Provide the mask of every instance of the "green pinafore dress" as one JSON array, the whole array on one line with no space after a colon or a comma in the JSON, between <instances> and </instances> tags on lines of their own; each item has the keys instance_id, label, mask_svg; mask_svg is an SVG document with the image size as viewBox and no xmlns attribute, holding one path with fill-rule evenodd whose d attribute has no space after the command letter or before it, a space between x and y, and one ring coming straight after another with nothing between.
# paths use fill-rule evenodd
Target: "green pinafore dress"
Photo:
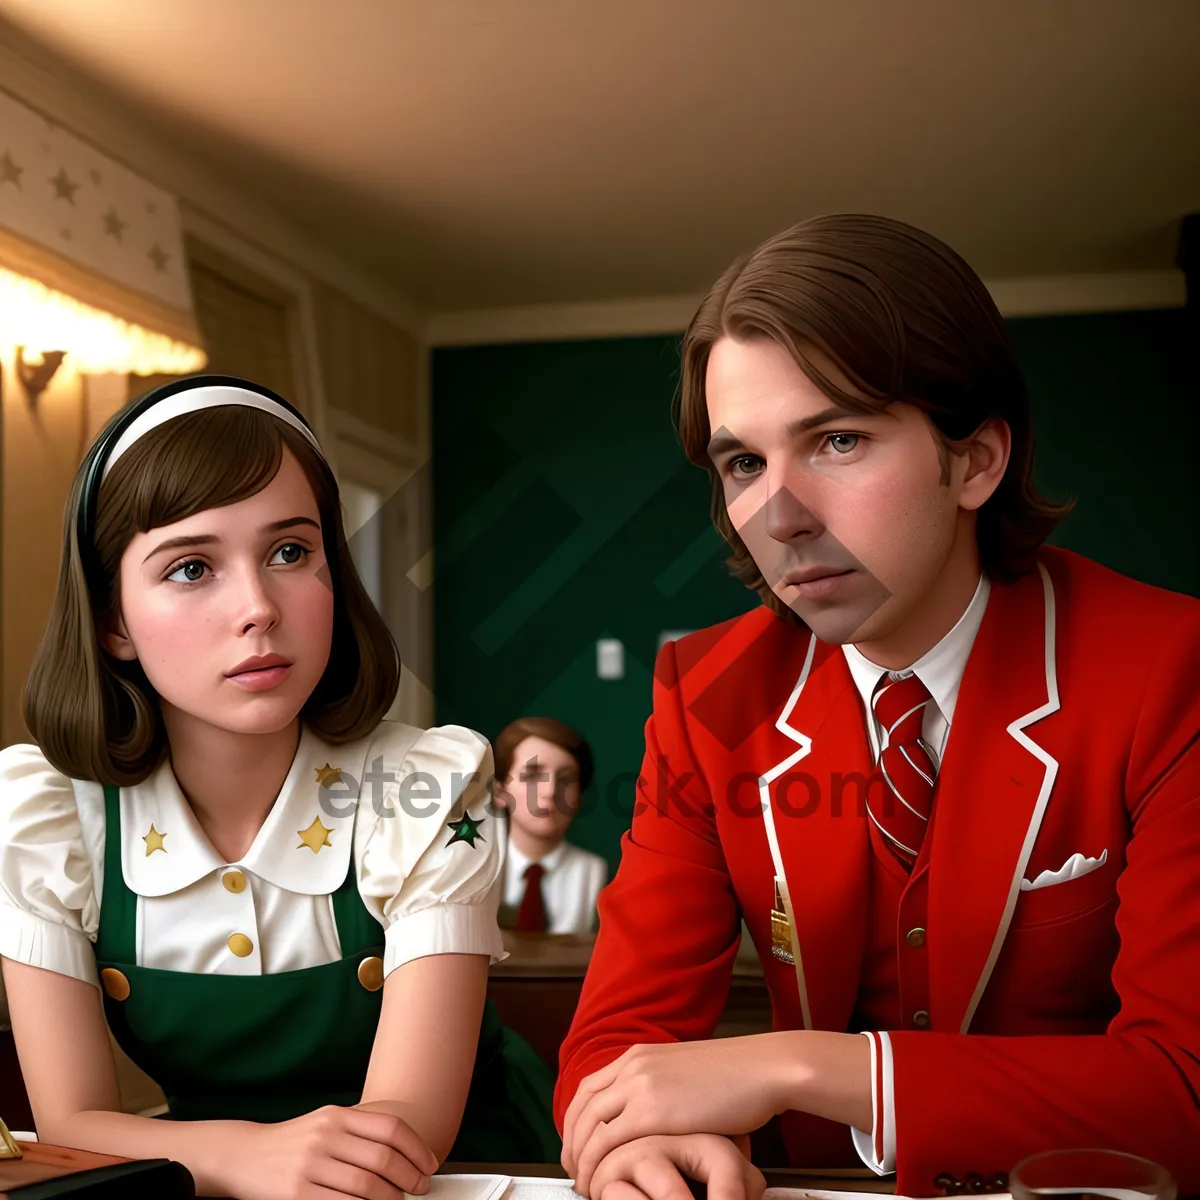
<instances>
[{"instance_id":1,"label":"green pinafore dress","mask_svg":"<svg viewBox=\"0 0 1200 1200\"><path fill-rule=\"evenodd\" d=\"M136 894L127 887L122 872L119 788L105 787L106 839L102 899L95 953L104 986L104 1005L110 1029L125 1053L164 1089L171 1120L230 1119L272 1123L293 1118L325 1105L352 1106L359 1103L382 1006L383 929L364 906L357 888L353 860L332 901L343 957L327 965L257 976L191 973L136 966ZM502 1025L489 999L485 1006L467 1106L449 1162L557 1162L561 1147L551 1116L553 1075L524 1040Z\"/></svg>"}]
</instances>

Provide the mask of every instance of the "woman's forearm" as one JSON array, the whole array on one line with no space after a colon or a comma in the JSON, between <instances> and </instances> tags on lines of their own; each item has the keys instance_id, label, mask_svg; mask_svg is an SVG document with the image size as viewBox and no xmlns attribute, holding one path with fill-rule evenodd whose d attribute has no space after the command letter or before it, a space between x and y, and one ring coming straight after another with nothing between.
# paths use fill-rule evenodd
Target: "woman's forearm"
<instances>
[{"instance_id":1,"label":"woman's forearm","mask_svg":"<svg viewBox=\"0 0 1200 1200\"><path fill-rule=\"evenodd\" d=\"M398 1117L405 1121L437 1157L439 1165L444 1162L454 1143L461 1120L454 1121L448 1113L440 1111L438 1104L427 1102L418 1105L410 1101L398 1100L379 1100L357 1104L358 1109L385 1112Z\"/></svg>"},{"instance_id":2,"label":"woman's forearm","mask_svg":"<svg viewBox=\"0 0 1200 1200\"><path fill-rule=\"evenodd\" d=\"M197 1194L216 1197L232 1197L229 1164L247 1152L246 1144L256 1126L249 1122L226 1120L200 1121L169 1121L110 1111L91 1110L80 1112L59 1121L49 1128L39 1127L39 1138L50 1143L131 1159L168 1158L184 1165L195 1178Z\"/></svg>"}]
</instances>

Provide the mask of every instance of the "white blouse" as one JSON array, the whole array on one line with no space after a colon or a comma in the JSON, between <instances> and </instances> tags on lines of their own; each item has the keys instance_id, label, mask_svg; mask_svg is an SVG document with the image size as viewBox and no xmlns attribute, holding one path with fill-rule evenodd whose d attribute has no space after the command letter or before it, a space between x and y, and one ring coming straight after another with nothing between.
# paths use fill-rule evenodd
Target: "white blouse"
<instances>
[{"instance_id":1,"label":"white blouse","mask_svg":"<svg viewBox=\"0 0 1200 1200\"><path fill-rule=\"evenodd\" d=\"M360 895L384 930L384 975L418 957L441 953L487 954L491 963L506 958L497 924L504 846L502 823L488 804L493 765L491 746L476 732L454 724L424 730L385 720L368 736L348 744L327 744L307 726L279 795L248 851L236 862L224 862L199 825L166 760L143 783L121 790L122 874L136 896L136 966L197 973L268 974L322 965L342 957L331 899L353 861ZM94 782L69 779L51 767L36 745L17 744L0 750L0 956L98 984L94 952L104 880L105 820L103 788Z\"/></svg>"}]
</instances>

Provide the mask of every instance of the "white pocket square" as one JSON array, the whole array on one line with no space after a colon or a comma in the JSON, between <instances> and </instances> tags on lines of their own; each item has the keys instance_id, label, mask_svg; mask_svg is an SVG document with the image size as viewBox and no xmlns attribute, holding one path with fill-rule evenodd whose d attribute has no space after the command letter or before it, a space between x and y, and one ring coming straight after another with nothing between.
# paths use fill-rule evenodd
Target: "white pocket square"
<instances>
[{"instance_id":1,"label":"white pocket square","mask_svg":"<svg viewBox=\"0 0 1200 1200\"><path fill-rule=\"evenodd\" d=\"M1057 870L1045 870L1031 882L1027 879L1021 879L1020 891L1029 891L1051 886L1079 878L1103 866L1107 859L1107 849L1104 849L1098 858L1085 857L1082 853L1076 852Z\"/></svg>"}]
</instances>

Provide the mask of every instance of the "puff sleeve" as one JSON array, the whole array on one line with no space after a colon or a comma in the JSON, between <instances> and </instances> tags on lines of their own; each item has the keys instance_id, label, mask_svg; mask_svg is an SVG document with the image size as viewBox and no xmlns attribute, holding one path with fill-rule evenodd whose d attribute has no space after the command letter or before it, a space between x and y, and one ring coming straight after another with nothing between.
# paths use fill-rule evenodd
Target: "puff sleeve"
<instances>
[{"instance_id":1,"label":"puff sleeve","mask_svg":"<svg viewBox=\"0 0 1200 1200\"><path fill-rule=\"evenodd\" d=\"M95 985L98 981L93 945L100 917L92 862L85 840L72 781L50 766L37 745L15 744L0 750L0 956L67 975Z\"/></svg>"},{"instance_id":2,"label":"puff sleeve","mask_svg":"<svg viewBox=\"0 0 1200 1200\"><path fill-rule=\"evenodd\" d=\"M447 725L425 730L395 765L395 753L389 759L388 734L382 734L368 750L372 763L382 759L384 785L379 804L358 815L373 822L359 860L359 888L364 901L385 926L384 974L415 958L442 953L486 954L493 963L506 957L497 923L504 846L502 826L490 803L493 768L492 748L483 736L462 726Z\"/></svg>"}]
</instances>

